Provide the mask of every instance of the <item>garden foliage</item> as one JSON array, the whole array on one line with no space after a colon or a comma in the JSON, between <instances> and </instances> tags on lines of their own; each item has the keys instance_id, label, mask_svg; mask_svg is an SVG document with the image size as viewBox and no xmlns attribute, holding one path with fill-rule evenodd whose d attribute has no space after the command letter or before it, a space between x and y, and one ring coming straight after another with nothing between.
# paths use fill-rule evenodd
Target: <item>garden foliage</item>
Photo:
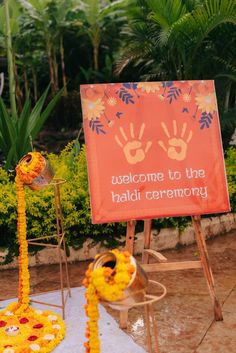
<instances>
[{"instance_id":1,"label":"garden foliage","mask_svg":"<svg viewBox=\"0 0 236 353\"><path fill-rule=\"evenodd\" d=\"M67 244L79 249L87 238L92 238L94 243L99 242L108 247L114 247L121 243L121 236L125 234L126 228L125 223L115 223L96 225L91 224L89 195L86 160L85 147L84 145L78 154L78 145L70 142L66 147L59 155L51 154L45 156L50 160L55 172L55 177L66 179L67 182L61 186L61 199ZM33 238L45 235L50 235L55 234L56 230L55 214L53 194L53 188L49 186L39 191L33 191L26 187L27 213L27 232L28 238ZM16 237L17 211L17 202L16 198L14 178L0 167L0 246L9 248L9 254L6 261L10 261L12 257L18 252L18 247ZM236 163L236 148L232 148L228 150L226 157L226 165L232 209L236 210L236 172L235 167ZM182 231L188 222L188 218L169 218L159 219L154 221L154 226L159 229L165 227L177 227ZM136 231L140 231L143 227L142 222L138 222Z\"/></svg>"}]
</instances>

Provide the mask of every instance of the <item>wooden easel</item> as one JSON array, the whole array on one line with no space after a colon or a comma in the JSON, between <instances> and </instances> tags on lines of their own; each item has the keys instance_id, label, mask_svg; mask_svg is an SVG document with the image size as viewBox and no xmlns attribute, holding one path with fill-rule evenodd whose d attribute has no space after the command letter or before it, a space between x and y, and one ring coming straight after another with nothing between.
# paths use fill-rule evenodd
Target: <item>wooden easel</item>
<instances>
[{"instance_id":1,"label":"wooden easel","mask_svg":"<svg viewBox=\"0 0 236 353\"><path fill-rule=\"evenodd\" d=\"M216 321L222 321L223 319L222 310L219 302L216 296L214 284L214 280L210 265L206 244L201 225L201 216L192 216L192 223L195 233L195 237L200 256L200 260L190 261L170 262L160 253L154 250L150 249L151 237L151 219L144 221L144 247L142 259L142 267L147 273L151 273L161 271L171 271L189 269L197 269L202 268L213 304L214 316ZM126 250L133 254L134 239L135 233L135 221L127 221L126 244ZM128 311L120 313L120 327L125 328L127 327ZM158 261L155 263L149 264L149 256L153 257Z\"/></svg>"}]
</instances>

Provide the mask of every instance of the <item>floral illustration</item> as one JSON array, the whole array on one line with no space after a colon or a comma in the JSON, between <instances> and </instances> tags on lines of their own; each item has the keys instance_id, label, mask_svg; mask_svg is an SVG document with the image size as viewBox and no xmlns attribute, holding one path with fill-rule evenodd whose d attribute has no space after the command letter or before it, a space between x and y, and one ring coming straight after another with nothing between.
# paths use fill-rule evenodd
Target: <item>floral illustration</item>
<instances>
[{"instance_id":1,"label":"floral illustration","mask_svg":"<svg viewBox=\"0 0 236 353\"><path fill-rule=\"evenodd\" d=\"M97 99L98 100L93 101L85 99L83 101L83 108L85 119L91 120L94 119L98 118L103 114L105 109L104 104L101 98Z\"/></svg>"},{"instance_id":2,"label":"floral illustration","mask_svg":"<svg viewBox=\"0 0 236 353\"><path fill-rule=\"evenodd\" d=\"M145 104L150 104L152 97L154 106L160 104L159 110L168 109L166 105L174 106L184 118L194 118L199 124L200 130L211 127L214 117L214 113L217 109L216 99L213 85L209 85L209 81L203 81L194 80L190 81L178 81L148 82L135 82L108 84L99 84L85 85L81 87L81 94L84 120L88 120L86 123L94 134L101 136L105 136L116 129L117 124L122 125L129 116L127 109L133 109L134 112ZM151 97L145 101L147 96Z\"/></svg>"},{"instance_id":3,"label":"floral illustration","mask_svg":"<svg viewBox=\"0 0 236 353\"><path fill-rule=\"evenodd\" d=\"M191 95L186 93L184 94L183 95L183 101L186 102L190 102L191 100Z\"/></svg>"},{"instance_id":4,"label":"floral illustration","mask_svg":"<svg viewBox=\"0 0 236 353\"><path fill-rule=\"evenodd\" d=\"M87 86L82 88L81 90L81 94L82 98L91 101L95 101L100 98L101 100L104 96L104 93L107 85L89 85Z\"/></svg>"},{"instance_id":5,"label":"floral illustration","mask_svg":"<svg viewBox=\"0 0 236 353\"><path fill-rule=\"evenodd\" d=\"M212 92L210 92L206 94L202 94L200 93L196 94L195 100L198 107L202 112L211 113L213 113L216 109L216 103L215 94Z\"/></svg>"},{"instance_id":6,"label":"floral illustration","mask_svg":"<svg viewBox=\"0 0 236 353\"><path fill-rule=\"evenodd\" d=\"M115 106L117 103L117 99L116 98L112 96L113 97L109 97L107 100L108 105L113 106Z\"/></svg>"},{"instance_id":7,"label":"floral illustration","mask_svg":"<svg viewBox=\"0 0 236 353\"><path fill-rule=\"evenodd\" d=\"M156 92L160 90L162 86L162 83L160 82L141 82L137 84L137 88L140 88L142 92L146 92L148 93L152 92Z\"/></svg>"}]
</instances>

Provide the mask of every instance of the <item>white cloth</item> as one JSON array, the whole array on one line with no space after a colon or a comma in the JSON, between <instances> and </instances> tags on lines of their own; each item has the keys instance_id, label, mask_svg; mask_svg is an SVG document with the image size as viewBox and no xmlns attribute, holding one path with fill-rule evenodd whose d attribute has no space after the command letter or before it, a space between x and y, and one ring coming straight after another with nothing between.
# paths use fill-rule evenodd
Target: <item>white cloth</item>
<instances>
[{"instance_id":1,"label":"white cloth","mask_svg":"<svg viewBox=\"0 0 236 353\"><path fill-rule=\"evenodd\" d=\"M66 323L67 331L64 340L54 349L53 353L84 353L85 350L83 344L85 340L84 333L87 319L85 315L83 306L85 303L84 292L84 288L72 288L72 297L67 299L66 308ZM133 339L120 329L116 321L108 314L104 308L100 305L99 310L100 315L99 326L101 345L101 353L145 353L145 350L134 342ZM60 291L59 291L49 293L35 296L31 299L42 301L61 305ZM61 309L33 303L33 307L44 310L51 310L61 315ZM2 309L11 302L16 300L14 299L5 301L1 302L0 303L1 310Z\"/></svg>"}]
</instances>

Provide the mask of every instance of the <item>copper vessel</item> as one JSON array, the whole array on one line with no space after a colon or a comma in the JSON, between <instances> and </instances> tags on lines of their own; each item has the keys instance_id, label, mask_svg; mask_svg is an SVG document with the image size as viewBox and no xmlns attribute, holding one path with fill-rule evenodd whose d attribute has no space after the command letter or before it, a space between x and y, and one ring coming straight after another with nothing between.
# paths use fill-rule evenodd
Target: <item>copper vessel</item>
<instances>
[{"instance_id":1,"label":"copper vessel","mask_svg":"<svg viewBox=\"0 0 236 353\"><path fill-rule=\"evenodd\" d=\"M42 157L44 158L44 166L42 170L38 176L29 184L26 184L30 189L35 190L39 190L43 188L50 183L54 176L54 172L49 162L46 158ZM26 164L30 165L32 161L32 157L33 158L31 154L28 154L23 157L22 158L19 163L24 162L24 164Z\"/></svg>"},{"instance_id":2,"label":"copper vessel","mask_svg":"<svg viewBox=\"0 0 236 353\"><path fill-rule=\"evenodd\" d=\"M133 306L134 304L144 300L145 291L148 285L148 280L146 272L140 266L132 255L130 258L132 266L133 264L135 268L134 274L133 273L129 283L124 291L124 294L121 299L114 302L108 302L102 298L103 302L109 304L109 306L117 310L126 310ZM115 270L117 261L115 254L109 251L99 255L94 261L93 266L94 270L101 267L109 267Z\"/></svg>"}]
</instances>

